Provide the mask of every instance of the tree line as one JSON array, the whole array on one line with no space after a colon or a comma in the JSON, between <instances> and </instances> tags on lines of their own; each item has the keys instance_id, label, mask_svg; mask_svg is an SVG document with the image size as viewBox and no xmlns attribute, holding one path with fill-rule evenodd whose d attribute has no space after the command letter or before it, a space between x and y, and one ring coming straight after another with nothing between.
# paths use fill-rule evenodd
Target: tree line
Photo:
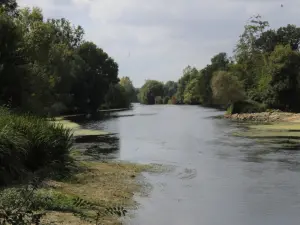
<instances>
[{"instance_id":1,"label":"tree line","mask_svg":"<svg viewBox=\"0 0 300 225\"><path fill-rule=\"evenodd\" d=\"M13 109L41 115L69 113L88 113L97 111L99 108L128 107L133 98L134 91L131 80L127 77L118 79L118 65L112 57L94 43L84 39L84 29L80 26L73 26L66 18L56 19L45 19L42 12L39 8L19 8L15 0L0 0L0 105L5 105Z\"/></svg>"},{"instance_id":2,"label":"tree line","mask_svg":"<svg viewBox=\"0 0 300 225\"><path fill-rule=\"evenodd\" d=\"M235 48L233 56L229 57L226 53L222 52L212 57L211 62L204 69L199 69L189 66L184 69L182 77L176 82L170 81L164 83L153 80L147 80L144 85L140 88L138 96L141 103L146 104L161 104L165 103L174 104L197 104L208 106L226 107L237 105L247 106L247 110L254 111L264 110L268 108L289 111L300 111L300 54L299 50L300 34L300 28L294 25L288 24L287 26L276 29L271 29L268 22L262 20L261 16L258 15L253 17L244 27L244 31L240 36ZM245 107L238 107L240 111Z\"/></svg>"}]
</instances>

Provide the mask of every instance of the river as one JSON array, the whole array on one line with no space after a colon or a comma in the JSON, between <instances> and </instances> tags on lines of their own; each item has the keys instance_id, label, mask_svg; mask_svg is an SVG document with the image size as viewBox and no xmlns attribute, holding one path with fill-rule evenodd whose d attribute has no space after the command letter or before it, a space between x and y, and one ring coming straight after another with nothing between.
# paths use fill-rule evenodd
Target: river
<instances>
[{"instance_id":1,"label":"river","mask_svg":"<svg viewBox=\"0 0 300 225\"><path fill-rule=\"evenodd\" d=\"M256 140L231 136L232 132L244 129L239 124L214 117L225 113L213 109L194 106L143 106L135 103L133 110L115 113L118 116L98 121L89 121L81 124L85 128L105 130L115 133L119 136L119 149L111 154L117 159L141 163L155 163L173 166L173 171L160 174L145 174L145 178L153 187L148 197L135 197L140 204L132 219L126 221L126 225L247 225L299 225L300 219L300 155L297 150L276 149L266 144L261 143Z\"/></svg>"}]
</instances>

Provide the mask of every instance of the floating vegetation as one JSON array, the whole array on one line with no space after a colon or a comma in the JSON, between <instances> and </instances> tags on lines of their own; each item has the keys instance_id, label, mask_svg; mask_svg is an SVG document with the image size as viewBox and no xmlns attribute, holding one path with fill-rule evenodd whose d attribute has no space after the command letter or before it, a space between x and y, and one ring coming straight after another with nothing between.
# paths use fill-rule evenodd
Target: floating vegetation
<instances>
[{"instance_id":1,"label":"floating vegetation","mask_svg":"<svg viewBox=\"0 0 300 225\"><path fill-rule=\"evenodd\" d=\"M278 149L291 150L299 149L300 145L300 122L277 122L279 123L259 124L251 124L245 125L244 123L246 129L244 131L238 132L233 133L234 136L249 138L256 139L260 143L267 144L274 149Z\"/></svg>"},{"instance_id":2,"label":"floating vegetation","mask_svg":"<svg viewBox=\"0 0 300 225\"><path fill-rule=\"evenodd\" d=\"M51 122L57 123L63 125L63 127L67 128L72 130L75 137L84 136L104 135L110 134L109 133L104 131L98 130L86 129L82 129L80 125L76 123L69 120L65 119L61 117L59 117L54 120L54 121Z\"/></svg>"}]
</instances>

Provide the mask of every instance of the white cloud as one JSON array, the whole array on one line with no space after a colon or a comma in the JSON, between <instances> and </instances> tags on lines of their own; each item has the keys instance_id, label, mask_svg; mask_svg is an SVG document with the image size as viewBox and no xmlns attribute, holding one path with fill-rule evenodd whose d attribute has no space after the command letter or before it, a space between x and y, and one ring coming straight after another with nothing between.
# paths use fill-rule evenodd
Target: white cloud
<instances>
[{"instance_id":1,"label":"white cloud","mask_svg":"<svg viewBox=\"0 0 300 225\"><path fill-rule=\"evenodd\" d=\"M243 26L249 17L258 13L265 19L270 21L271 26L277 27L289 23L296 24L299 13L300 0L266 0L262 1L248 0L211 0L207 1L191 0L153 0L149 1L143 0L21 0L22 5L36 5L42 8L47 16L68 17L72 22L81 24L86 29L86 37L96 43L106 51L120 64L120 76L130 76L133 80L134 84L139 86L148 78L159 79L165 81L170 79L177 80L183 68L189 64L202 67L209 63L211 57L221 51L227 51L230 55L239 35L243 30Z\"/></svg>"}]
</instances>

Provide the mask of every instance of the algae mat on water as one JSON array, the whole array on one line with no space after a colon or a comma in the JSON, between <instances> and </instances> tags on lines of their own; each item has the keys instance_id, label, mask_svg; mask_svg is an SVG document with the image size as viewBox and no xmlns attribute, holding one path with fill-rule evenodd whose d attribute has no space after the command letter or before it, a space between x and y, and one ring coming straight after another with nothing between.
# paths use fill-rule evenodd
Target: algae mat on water
<instances>
[{"instance_id":1,"label":"algae mat on water","mask_svg":"<svg viewBox=\"0 0 300 225\"><path fill-rule=\"evenodd\" d=\"M69 120L67 120L62 117L58 117L53 121L52 122L63 125L64 127L72 130L75 137L77 136L81 136L98 135L105 135L110 134L107 132L99 130L83 129L82 129L80 125L76 123Z\"/></svg>"},{"instance_id":2,"label":"algae mat on water","mask_svg":"<svg viewBox=\"0 0 300 225\"><path fill-rule=\"evenodd\" d=\"M274 139L274 141L282 142L284 140L288 141L292 139L294 144L299 144L298 138L300 141L300 123L296 122L288 122L282 123L284 122L280 123L262 124L250 125L246 126L248 130L241 132L237 132L232 135L243 137L253 138L266 139Z\"/></svg>"},{"instance_id":3,"label":"algae mat on water","mask_svg":"<svg viewBox=\"0 0 300 225\"><path fill-rule=\"evenodd\" d=\"M288 132L300 132L300 123L298 122L287 122L285 123L277 123L262 125L250 125L249 128L261 131L265 131Z\"/></svg>"}]
</instances>

